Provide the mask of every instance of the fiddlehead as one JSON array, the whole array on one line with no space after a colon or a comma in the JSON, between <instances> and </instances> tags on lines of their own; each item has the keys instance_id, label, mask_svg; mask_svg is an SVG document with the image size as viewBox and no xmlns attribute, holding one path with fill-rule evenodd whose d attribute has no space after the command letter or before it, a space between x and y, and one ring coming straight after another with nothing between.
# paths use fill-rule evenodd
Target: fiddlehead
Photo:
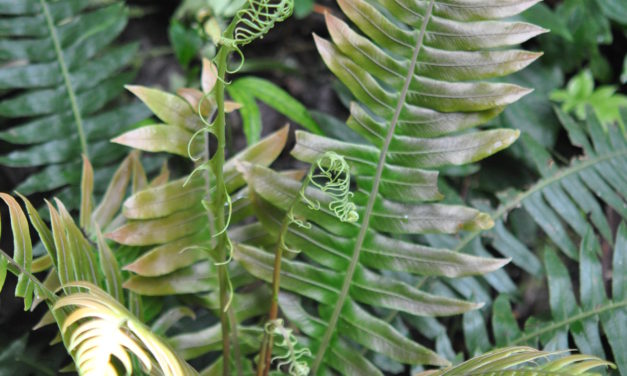
<instances>
[{"instance_id":1,"label":"fiddlehead","mask_svg":"<svg viewBox=\"0 0 627 376\"><path fill-rule=\"evenodd\" d=\"M356 210L356 206L351 200L353 194L350 190L350 167L343 157L333 152L326 152L312 165L302 185L297 198L312 210L320 210L320 203L316 200L312 200L306 196L306 188L310 184L316 187L333 199L329 204L329 209L333 211L337 218L344 222L354 222L359 219L359 215ZM287 213L288 225L293 224L306 229L312 227L306 220L297 217L294 213L294 206L293 204ZM284 234L281 234L280 241L283 248L288 251L294 253L299 253L299 251L289 248L284 241Z\"/></svg>"},{"instance_id":2,"label":"fiddlehead","mask_svg":"<svg viewBox=\"0 0 627 376\"><path fill-rule=\"evenodd\" d=\"M308 181L332 198L329 208L343 222L355 222L359 219L359 215L356 211L356 206L351 200L353 194L350 190L350 167L343 157L333 152L327 152L315 162L308 175ZM308 199L305 195L302 189L300 193L301 200L307 204L312 210L318 210L320 206L319 202Z\"/></svg>"},{"instance_id":3,"label":"fiddlehead","mask_svg":"<svg viewBox=\"0 0 627 376\"><path fill-rule=\"evenodd\" d=\"M294 0L249 0L249 7L243 9L238 12L236 16L236 25L232 42L239 46L242 46L250 43L257 38L261 38L271 30L277 22L281 22L288 18L292 14L294 7Z\"/></svg>"},{"instance_id":4,"label":"fiddlehead","mask_svg":"<svg viewBox=\"0 0 627 376\"><path fill-rule=\"evenodd\" d=\"M220 44L231 48L240 55L241 60L239 66L231 73L236 72L244 65L244 57L239 47L249 44L256 39L261 38L271 30L277 22L281 22L292 15L294 7L294 0L249 0L247 7L237 12L234 22L235 26L232 36L223 36L220 40Z\"/></svg>"},{"instance_id":5,"label":"fiddlehead","mask_svg":"<svg viewBox=\"0 0 627 376\"><path fill-rule=\"evenodd\" d=\"M277 356L272 358L272 362L278 360L279 362L277 368L288 366L288 373L292 376L308 376L310 369L306 361L301 360L301 358L312 355L310 350L307 348L296 349L298 342L296 338L293 334L293 330L285 328L282 319L278 319L269 322L266 324L265 329L266 333L271 336L278 336L283 339L275 345L285 350L285 354Z\"/></svg>"},{"instance_id":6,"label":"fiddlehead","mask_svg":"<svg viewBox=\"0 0 627 376\"><path fill-rule=\"evenodd\" d=\"M267 375L270 363L276 359L282 359L280 366L289 364L289 371L291 375L306 375L310 372L307 363L298 360L303 356L312 354L307 350L294 350L295 339L290 330L284 329L282 321L278 318L278 304L280 285L280 273L283 251L298 254L301 250L290 248L286 242L286 235L291 224L306 229L313 227L307 220L296 216L294 210L297 204L302 202L312 210L319 210L321 206L320 201L309 199L306 195L307 187L311 184L332 198L328 208L343 222L356 222L359 217L354 203L350 201L353 195L350 191L350 168L343 157L333 152L325 152L316 162L312 164L308 173L302 183L298 193L294 198L281 224L275 255L275 260L273 278L273 295L268 323L266 325L266 331L260 354L260 361L257 375ZM271 359L274 334L281 334L284 340L277 345L288 349L288 354Z\"/></svg>"}]
</instances>

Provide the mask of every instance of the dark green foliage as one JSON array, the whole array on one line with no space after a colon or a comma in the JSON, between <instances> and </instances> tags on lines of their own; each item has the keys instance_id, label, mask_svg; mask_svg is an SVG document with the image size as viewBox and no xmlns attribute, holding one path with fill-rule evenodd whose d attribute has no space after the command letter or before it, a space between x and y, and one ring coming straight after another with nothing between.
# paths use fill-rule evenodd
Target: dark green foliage
<instances>
[{"instance_id":1,"label":"dark green foliage","mask_svg":"<svg viewBox=\"0 0 627 376\"><path fill-rule=\"evenodd\" d=\"M244 77L236 80L227 87L228 93L234 100L242 105L240 112L242 118L243 130L249 145L253 144L259 140L262 128L260 111L255 101L260 100L303 127L313 133L322 134L320 127L306 108L299 102L282 89L271 82L266 80L254 77Z\"/></svg>"},{"instance_id":2,"label":"dark green foliage","mask_svg":"<svg viewBox=\"0 0 627 376\"><path fill-rule=\"evenodd\" d=\"M524 145L542 178L525 191L510 191L500 194L501 204L492 216L497 222L495 229L485 234L493 247L506 257L511 257L514 264L529 273L539 276L541 272L540 263L531 250L525 245L526 241L517 239L502 222L512 210L521 206L562 252L574 260L578 260L578 250L571 238L573 233L581 239L592 225L600 236L613 245L611 230L603 210L604 204L616 211L622 218L627 219L626 199L623 188L627 169L627 141L617 126L610 126L606 132L601 124L593 114L589 114L587 123L581 124L559 110L556 110L572 144L582 148L584 154L573 159L568 166L559 167L547 151L530 138L523 138ZM475 232L464 237L457 246L456 250L471 249L483 246L474 239L480 234Z\"/></svg>"},{"instance_id":3,"label":"dark green foliage","mask_svg":"<svg viewBox=\"0 0 627 376\"><path fill-rule=\"evenodd\" d=\"M625 374L627 370L626 328L623 324L627 319L626 269L627 245L627 226L623 222L617 231L613 253L612 272L609 294L606 290L600 261L601 247L592 229L589 227L579 247L578 280L578 293L573 287L570 274L558 255L553 249L547 247L544 251L543 263L546 270L548 281L550 315L544 319L533 317L527 319L523 330L520 329L507 297L502 295L494 303L492 317L492 327L497 347L520 345L535 347L541 346L548 351L566 350L570 348L570 337L581 352L607 358L603 343L605 337L621 374ZM481 314L476 311L464 314L464 332L466 344L471 354L481 353L492 347L486 334L485 322Z\"/></svg>"},{"instance_id":4,"label":"dark green foliage","mask_svg":"<svg viewBox=\"0 0 627 376\"><path fill-rule=\"evenodd\" d=\"M181 65L185 68L187 68L191 60L196 57L200 48L202 47L203 41L196 31L191 29L186 29L179 21L173 21L170 26L168 31L170 42L173 48L177 58Z\"/></svg>"},{"instance_id":5,"label":"dark green foliage","mask_svg":"<svg viewBox=\"0 0 627 376\"><path fill-rule=\"evenodd\" d=\"M99 192L112 174L100 168L120 160L125 153L124 149L109 143L109 139L148 116L146 108L139 103L117 103L124 85L133 79L135 73L129 68L137 51L137 44L111 46L127 24L127 10L122 2L111 2L107 5L95 6L88 0L64 0L52 2L42 0L21 2L19 7L14 2L0 3L0 63L0 87L3 91L0 114L3 123L12 125L0 131L0 139L21 147L0 157L0 164L11 167L41 167L40 171L31 176L15 189L24 194L49 191L72 184L58 195L69 199L68 205L72 208L76 207L77 187L80 177L80 154L87 154L98 169Z\"/></svg>"},{"instance_id":6,"label":"dark green foliage","mask_svg":"<svg viewBox=\"0 0 627 376\"><path fill-rule=\"evenodd\" d=\"M41 168L17 188L24 194L54 190L61 199L48 203L49 225L26 198L0 194L10 213L3 224L13 235L13 254L0 249L0 289L7 275L17 276L16 294L28 310L45 301L49 310L38 326L57 322L63 342L81 375L92 371L197 375L185 360L192 359L202 375L269 374L421 375L547 376L596 375L615 360L619 372L626 375L627 269L627 225L618 223L627 219L627 152L620 87L594 81L618 79L618 59L609 59L602 45L621 40L626 17L623 3L611 0L567 0L542 4L533 0L337 0L348 22L326 3L332 13L324 15L331 38L313 37L322 59L339 80L337 87L350 119L309 109L272 82L256 77L232 77L231 71L257 41L294 11L297 17L307 17L315 3L309 0L182 0L170 23L171 60L183 66L186 85L175 94L140 86L127 86L157 117L133 126L149 114L145 107L120 98L123 85L134 78L136 45L113 45L129 18L122 1L58 0L0 0L0 138L18 149L0 157L0 165ZM296 132L293 166L314 165L309 174L299 170L278 171L270 166L290 142L288 126L262 139L264 108L259 100L307 130ZM163 168L159 176L148 178L136 150L116 166L126 150L119 144L147 152L164 152L195 161L194 171ZM17 373L21 364L54 373L21 339L8 344L0 340L0 372ZM292 80L308 79L291 61L274 63L274 54L240 70L240 74L270 63L274 82L288 71ZM228 157L230 130L230 112L239 110L248 147ZM545 307L533 296L545 279L548 292ZM528 50L547 49L545 61L523 70L542 54L518 48L522 42ZM163 5L133 8L132 14L145 17ZM485 159L511 145L521 135L521 141L502 158ZM573 347L588 355L551 354ZM202 56L202 76L198 83L196 60ZM296 27L315 24L316 13ZM80 220L72 219L73 209L80 207ZM35 233L42 240L39 249L33 247ZM450 367L423 371L425 365ZM558 111L550 98L563 104Z\"/></svg>"}]
</instances>

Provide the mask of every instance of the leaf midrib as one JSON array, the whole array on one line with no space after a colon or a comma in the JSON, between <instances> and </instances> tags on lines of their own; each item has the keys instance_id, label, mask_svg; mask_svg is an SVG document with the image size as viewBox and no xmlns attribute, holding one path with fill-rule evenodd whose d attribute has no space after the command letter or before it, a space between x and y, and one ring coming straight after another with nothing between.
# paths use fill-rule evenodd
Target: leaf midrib
<instances>
[{"instance_id":1,"label":"leaf midrib","mask_svg":"<svg viewBox=\"0 0 627 376\"><path fill-rule=\"evenodd\" d=\"M346 273L340 294L326 330L322 339L312 367L312 374L316 374L319 366L321 363L332 336L335 331L343 306L348 296L350 287L359 259L360 254L368 229L373 210L378 194L380 184L380 180L382 176L389 147L393 138L396 126L399 120L401 111L404 105L413 76L417 62L419 52L422 46L428 22L429 21L435 0L430 0L414 51L406 79L397 104L396 109L390 124L386 138L382 146L370 196L364 215L360 231L356 240L350 265Z\"/></svg>"},{"instance_id":2,"label":"leaf midrib","mask_svg":"<svg viewBox=\"0 0 627 376\"><path fill-rule=\"evenodd\" d=\"M82 116L79 109L74 89L71 83L69 72L65 61L55 25L49 10L46 0L40 0L40 2L46 21L49 32L54 46L56 56L60 67L64 82L71 105L73 116L74 117L81 145L82 152L88 157L88 148L85 135Z\"/></svg>"},{"instance_id":3,"label":"leaf midrib","mask_svg":"<svg viewBox=\"0 0 627 376\"><path fill-rule=\"evenodd\" d=\"M578 314L567 318L561 321L552 324L530 333L517 338L506 345L506 347L513 346L541 336L542 335L570 324L587 318L599 315L605 312L627 307L627 299L617 302L612 302Z\"/></svg>"}]
</instances>

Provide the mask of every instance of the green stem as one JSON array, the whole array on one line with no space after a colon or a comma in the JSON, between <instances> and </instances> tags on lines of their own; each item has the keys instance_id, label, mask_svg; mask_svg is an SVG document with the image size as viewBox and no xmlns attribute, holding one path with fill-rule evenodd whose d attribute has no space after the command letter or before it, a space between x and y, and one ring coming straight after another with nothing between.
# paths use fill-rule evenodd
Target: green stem
<instances>
[{"instance_id":1,"label":"green stem","mask_svg":"<svg viewBox=\"0 0 627 376\"><path fill-rule=\"evenodd\" d=\"M619 302L613 302L576 315L554 323L535 331L520 337L508 343L506 347L513 346L526 342L529 340L539 337L544 334L578 321L594 316L598 315L604 312L625 307L627 307L627 299Z\"/></svg>"},{"instance_id":2,"label":"green stem","mask_svg":"<svg viewBox=\"0 0 627 376\"><path fill-rule=\"evenodd\" d=\"M56 56L60 67L64 82L70 101L72 111L76 125L80 141L82 152L84 154L89 158L88 148L83 126L82 116L77 102L75 93L71 82L69 73L61 47L54 23L47 4L46 0L40 0L40 4L43 10L54 47Z\"/></svg>"},{"instance_id":3,"label":"green stem","mask_svg":"<svg viewBox=\"0 0 627 376\"><path fill-rule=\"evenodd\" d=\"M589 159L583 162L562 170L550 177L541 180L529 189L519 194L512 200L498 208L491 217L496 221L512 210L520 206L522 202L535 193L540 192L548 186L557 182L569 176L608 160L621 157L627 155L627 149L615 152ZM481 233L481 231L476 231L468 234L460 241L453 252L459 252Z\"/></svg>"},{"instance_id":4,"label":"green stem","mask_svg":"<svg viewBox=\"0 0 627 376\"><path fill-rule=\"evenodd\" d=\"M359 260L360 254L369 226L370 221L375 203L378 196L380 183L386 160L387 153L408 93L409 86L412 81L417 63L418 55L422 46L427 25L430 19L434 3L434 0L430 0L413 53L411 63L392 119L384 142L382 146L372 187L364 214L362 224L352 254L352 258L345 276L341 291L328 325L322 339L311 370L311 375L316 375L318 369L321 364L325 353L335 329L344 304L347 298L352 280Z\"/></svg>"},{"instance_id":5,"label":"green stem","mask_svg":"<svg viewBox=\"0 0 627 376\"><path fill-rule=\"evenodd\" d=\"M217 57L218 79L214 89L217 106L217 116L214 124L215 134L217 141L217 150L212 160L215 177L215 196L211 203L215 224L214 228L221 232L225 225L225 212L224 207L227 202L225 189L223 168L225 163L225 128L226 124L224 103L225 99L225 80L228 56L230 51L228 47L222 46L219 51ZM230 376L230 329L228 316L229 284L228 265L222 264L217 267L218 271L220 302L220 315L223 350L223 376ZM226 249L227 243L226 230L217 237L216 248L218 252L217 258L218 262L225 262L227 256Z\"/></svg>"}]
</instances>

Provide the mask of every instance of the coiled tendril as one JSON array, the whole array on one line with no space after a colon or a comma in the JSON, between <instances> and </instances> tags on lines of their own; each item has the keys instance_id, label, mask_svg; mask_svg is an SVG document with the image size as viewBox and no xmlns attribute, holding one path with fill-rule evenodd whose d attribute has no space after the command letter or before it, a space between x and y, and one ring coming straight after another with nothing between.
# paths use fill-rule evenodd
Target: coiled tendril
<instances>
[{"instance_id":1,"label":"coiled tendril","mask_svg":"<svg viewBox=\"0 0 627 376\"><path fill-rule=\"evenodd\" d=\"M219 43L232 48L241 56L240 66L233 72L237 72L244 65L244 57L239 47L243 46L250 43L256 39L261 38L271 30L277 22L281 22L292 15L294 7L294 0L249 0L247 7L238 11L235 17L236 24L232 38L222 37Z\"/></svg>"},{"instance_id":2,"label":"coiled tendril","mask_svg":"<svg viewBox=\"0 0 627 376\"><path fill-rule=\"evenodd\" d=\"M294 376L308 376L310 369L307 362L299 359L306 356L312 356L311 351L307 348L296 349L298 342L292 331L294 330L285 328L282 319L278 319L268 322L265 326L265 330L268 335L279 336L283 339L275 345L282 348L286 351L286 353L272 358L271 362L279 360L277 367L278 369L289 364L288 371L289 375Z\"/></svg>"},{"instance_id":3,"label":"coiled tendril","mask_svg":"<svg viewBox=\"0 0 627 376\"><path fill-rule=\"evenodd\" d=\"M326 152L312 165L306 178L303 182L299 191L298 196L301 202L305 203L311 210L320 210L320 203L316 200L309 199L305 194L307 186L311 184L323 191L333 199L328 206L340 220L344 222L354 222L359 219L359 215L356 210L356 206L351 200L353 194L350 190L350 167L343 157L333 152ZM293 204L287 212L288 224L293 224L301 228L307 229L311 228L311 225L305 218L297 217L294 212L294 206ZM294 249L287 246L283 234L280 239L282 249L292 253L300 253L300 250Z\"/></svg>"},{"instance_id":4,"label":"coiled tendril","mask_svg":"<svg viewBox=\"0 0 627 376\"><path fill-rule=\"evenodd\" d=\"M294 7L294 0L249 0L249 7L242 9L237 12L237 25L234 32L234 41L237 45L242 46L250 43L257 38L261 38L271 30L277 22L281 22L288 18L292 14Z\"/></svg>"},{"instance_id":5,"label":"coiled tendril","mask_svg":"<svg viewBox=\"0 0 627 376\"><path fill-rule=\"evenodd\" d=\"M351 200L354 194L350 190L350 167L343 157L334 152L327 152L316 161L315 168L310 169L308 177L309 182L324 192L333 199L328 207L342 222L355 222L359 219L359 215L356 210L356 206ZM318 210L320 207L320 203L314 200L307 198L302 190L300 194L301 200L307 204L311 210Z\"/></svg>"}]
</instances>

